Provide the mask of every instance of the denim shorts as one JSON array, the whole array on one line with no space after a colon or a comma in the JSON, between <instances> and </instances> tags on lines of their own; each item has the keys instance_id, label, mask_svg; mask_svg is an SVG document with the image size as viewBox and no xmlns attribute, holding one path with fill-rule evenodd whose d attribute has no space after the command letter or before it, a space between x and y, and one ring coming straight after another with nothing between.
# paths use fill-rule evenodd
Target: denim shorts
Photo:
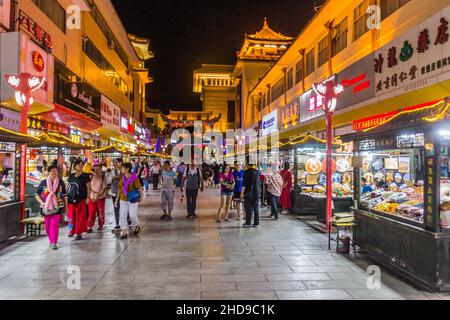
<instances>
[{"instance_id":1,"label":"denim shorts","mask_svg":"<svg viewBox=\"0 0 450 320\"><path fill-rule=\"evenodd\" d=\"M233 196L234 194L233 190L232 192L229 192L221 191L221 195L224 196Z\"/></svg>"}]
</instances>

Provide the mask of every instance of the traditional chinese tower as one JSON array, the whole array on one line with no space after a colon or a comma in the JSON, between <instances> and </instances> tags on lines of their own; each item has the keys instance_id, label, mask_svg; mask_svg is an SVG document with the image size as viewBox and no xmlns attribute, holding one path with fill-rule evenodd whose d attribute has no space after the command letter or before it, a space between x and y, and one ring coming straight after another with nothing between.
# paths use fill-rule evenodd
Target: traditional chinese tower
<instances>
[{"instance_id":1,"label":"traditional chinese tower","mask_svg":"<svg viewBox=\"0 0 450 320\"><path fill-rule=\"evenodd\" d=\"M237 105L240 106L236 119L240 122L237 127L242 127L243 121L243 107L247 102L250 93L259 81L284 53L293 41L293 37L286 36L271 29L266 18L262 28L257 34L245 35L244 44L237 54L237 63L234 70L233 75L237 80L238 89L237 100Z\"/></svg>"}]
</instances>

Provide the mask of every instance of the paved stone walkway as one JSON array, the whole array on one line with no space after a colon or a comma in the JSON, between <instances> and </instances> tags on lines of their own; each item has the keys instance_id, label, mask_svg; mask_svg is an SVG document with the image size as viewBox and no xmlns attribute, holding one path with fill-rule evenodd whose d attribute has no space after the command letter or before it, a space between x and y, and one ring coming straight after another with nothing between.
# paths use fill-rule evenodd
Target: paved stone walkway
<instances>
[{"instance_id":1,"label":"paved stone walkway","mask_svg":"<svg viewBox=\"0 0 450 320\"><path fill-rule=\"evenodd\" d=\"M117 240L110 231L113 226L112 206L108 204L107 230L100 234L87 235L83 242L75 242L67 237L67 230L62 230L59 251L49 251L46 236L29 242L19 242L0 251L0 299L162 299L166 300L265 299L297 300L304 299L450 299L445 295L419 291L383 271L381 290L368 290L366 270L369 263L362 257L354 258L341 256L327 250L327 236L318 233L294 217L284 216L277 222L263 220L260 229L243 229L237 221L218 226L215 222L215 215L218 204L217 190L209 190L199 196L199 220L186 220L184 207L177 193L175 219L171 222L160 221L159 192L149 193L140 209L140 219L144 227L139 237L132 237L125 241ZM81 289L69 290L67 286L68 266L79 266L81 271Z\"/></svg>"}]
</instances>

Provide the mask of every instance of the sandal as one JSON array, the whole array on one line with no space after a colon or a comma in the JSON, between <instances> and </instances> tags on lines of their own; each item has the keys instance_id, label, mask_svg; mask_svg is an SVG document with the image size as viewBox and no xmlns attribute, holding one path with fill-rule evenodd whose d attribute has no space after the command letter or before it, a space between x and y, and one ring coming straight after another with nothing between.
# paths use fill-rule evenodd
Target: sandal
<instances>
[{"instance_id":1,"label":"sandal","mask_svg":"<svg viewBox=\"0 0 450 320\"><path fill-rule=\"evenodd\" d=\"M219 224L223 223L223 221L218 219L215 221Z\"/></svg>"},{"instance_id":2,"label":"sandal","mask_svg":"<svg viewBox=\"0 0 450 320\"><path fill-rule=\"evenodd\" d=\"M140 233L141 229L141 227L139 226L137 226L134 231L134 234L137 235Z\"/></svg>"}]
</instances>

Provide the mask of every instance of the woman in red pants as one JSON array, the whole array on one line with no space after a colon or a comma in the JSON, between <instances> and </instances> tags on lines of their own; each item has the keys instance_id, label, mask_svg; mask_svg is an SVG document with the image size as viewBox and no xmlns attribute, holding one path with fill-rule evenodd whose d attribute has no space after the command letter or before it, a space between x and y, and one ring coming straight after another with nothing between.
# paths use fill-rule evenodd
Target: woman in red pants
<instances>
[{"instance_id":1,"label":"woman in red pants","mask_svg":"<svg viewBox=\"0 0 450 320\"><path fill-rule=\"evenodd\" d=\"M89 204L90 200L87 195L91 193L90 186L90 176L83 172L83 162L80 160L75 160L73 164L73 173L69 174L67 191L68 199L68 218L71 220L73 227L69 234L69 237L76 235L76 240L82 240L82 234L87 232L86 205Z\"/></svg>"},{"instance_id":2,"label":"woman in red pants","mask_svg":"<svg viewBox=\"0 0 450 320\"><path fill-rule=\"evenodd\" d=\"M95 224L95 221L98 216L98 232L104 231L105 215L106 186L105 176L103 176L101 167L98 165L93 168L94 173L90 182L90 201L88 206L89 210L88 229L88 233L93 233L92 229Z\"/></svg>"}]
</instances>

